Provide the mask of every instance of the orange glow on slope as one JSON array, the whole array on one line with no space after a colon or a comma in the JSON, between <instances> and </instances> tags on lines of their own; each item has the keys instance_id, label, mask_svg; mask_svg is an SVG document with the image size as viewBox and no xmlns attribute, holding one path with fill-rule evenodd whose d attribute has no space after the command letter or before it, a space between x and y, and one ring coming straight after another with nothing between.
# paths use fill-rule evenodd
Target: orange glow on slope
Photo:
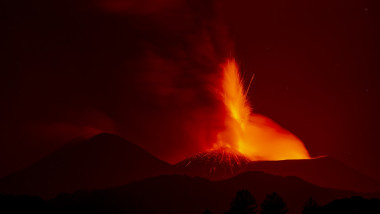
<instances>
[{"instance_id":1,"label":"orange glow on slope","mask_svg":"<svg viewBox=\"0 0 380 214\"><path fill-rule=\"evenodd\" d=\"M303 143L294 135L280 126L270 119L262 115L252 113L252 109L247 100L247 93L244 89L241 77L235 60L228 60L223 66L223 74L221 98L227 110L227 116L225 122L225 130L218 134L218 142L214 144L214 148L226 147L234 149L245 155L252 160L273 160L296 159L309 159L310 157Z\"/></svg>"}]
</instances>

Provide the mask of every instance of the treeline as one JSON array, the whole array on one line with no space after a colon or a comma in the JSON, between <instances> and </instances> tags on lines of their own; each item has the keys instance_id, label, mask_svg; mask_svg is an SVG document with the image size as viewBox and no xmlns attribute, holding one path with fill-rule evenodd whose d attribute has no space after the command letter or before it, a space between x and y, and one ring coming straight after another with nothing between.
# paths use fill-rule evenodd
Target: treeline
<instances>
[{"instance_id":1,"label":"treeline","mask_svg":"<svg viewBox=\"0 0 380 214\"><path fill-rule=\"evenodd\" d=\"M49 214L100 213L111 214L134 213L148 213L139 209L133 210L128 202L132 202L126 198L125 204L123 205L124 209L117 208L108 202L94 200L90 199L85 201L77 201L73 203L67 203L64 200L54 204L49 201L45 201L38 197L22 196L8 196L0 195L0 214L32 213L45 214ZM313 198L309 198L305 203L302 214L380 214L380 199L366 199L357 196L349 198L336 200L324 206L320 206ZM284 200L276 193L269 194L261 204L259 205L253 195L248 190L241 190L236 193L236 195L231 202L230 209L223 214L284 214L293 213L292 210L288 210L287 206ZM205 210L202 214L213 214L212 210Z\"/></svg>"},{"instance_id":2,"label":"treeline","mask_svg":"<svg viewBox=\"0 0 380 214\"><path fill-rule=\"evenodd\" d=\"M321 206L311 197L306 201L303 209L302 214L335 214L339 213L346 214L380 214L380 199L365 199L358 196L349 198L345 199L336 200L324 206ZM287 206L283 199L275 192L266 196L266 198L259 207L256 200L252 194L247 190L242 190L237 192L235 198L231 201L230 209L223 214L287 214L288 210ZM210 210L206 209L202 214L213 214Z\"/></svg>"},{"instance_id":3,"label":"treeline","mask_svg":"<svg viewBox=\"0 0 380 214\"><path fill-rule=\"evenodd\" d=\"M236 197L232 200L230 210L224 214L254 214L258 213L258 205L256 200L248 190L242 190L237 192ZM286 204L283 200L278 194L274 192L273 194L267 195L266 199L262 203L260 207L260 214L286 214L288 211Z\"/></svg>"}]
</instances>

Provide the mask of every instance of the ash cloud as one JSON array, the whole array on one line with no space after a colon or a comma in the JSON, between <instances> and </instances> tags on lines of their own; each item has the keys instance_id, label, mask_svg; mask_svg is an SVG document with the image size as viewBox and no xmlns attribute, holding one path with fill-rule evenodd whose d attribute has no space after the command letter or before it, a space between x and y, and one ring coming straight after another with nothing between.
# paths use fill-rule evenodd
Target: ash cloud
<instances>
[{"instance_id":1,"label":"ash cloud","mask_svg":"<svg viewBox=\"0 0 380 214\"><path fill-rule=\"evenodd\" d=\"M213 1L133 0L65 1L51 1L43 0L14 2L9 0L5 2L6 12L5 21L6 25L5 44L3 51L6 61L3 68L6 81L1 88L5 105L1 106L1 138L0 163L13 161L14 165L1 165L2 173L6 174L27 165L66 143L70 138L83 137L102 132L116 133L139 145L164 160L174 162L210 146L214 143L216 132L223 128L221 118L217 116L224 113L223 105L214 96L213 87L219 80L219 66L225 58L231 55L233 49L224 26L218 16L218 5Z\"/></svg>"}]
</instances>

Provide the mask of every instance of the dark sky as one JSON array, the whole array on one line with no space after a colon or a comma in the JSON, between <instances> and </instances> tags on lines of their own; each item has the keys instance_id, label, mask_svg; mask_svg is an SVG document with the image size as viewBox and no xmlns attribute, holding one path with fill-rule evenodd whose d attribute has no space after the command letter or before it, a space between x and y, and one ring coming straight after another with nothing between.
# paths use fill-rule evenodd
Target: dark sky
<instances>
[{"instance_id":1,"label":"dark sky","mask_svg":"<svg viewBox=\"0 0 380 214\"><path fill-rule=\"evenodd\" d=\"M379 131L379 52L380 31L378 6L373 1L353 0L322 0L316 1L294 0L287 1L277 0L258 1L254 0L225 0L216 2L201 0L58 0L15 1L4 0L2 8L2 41L0 129L0 177L22 168L78 137L88 137L101 132L111 132L121 135L166 161L175 162L201 150L212 142L220 128L221 103L215 99L212 89L220 77L219 66L228 57L235 57L245 76L249 77L254 73L255 79L248 98L256 112L266 115L301 138L312 155L329 155L380 180Z\"/></svg>"}]
</instances>

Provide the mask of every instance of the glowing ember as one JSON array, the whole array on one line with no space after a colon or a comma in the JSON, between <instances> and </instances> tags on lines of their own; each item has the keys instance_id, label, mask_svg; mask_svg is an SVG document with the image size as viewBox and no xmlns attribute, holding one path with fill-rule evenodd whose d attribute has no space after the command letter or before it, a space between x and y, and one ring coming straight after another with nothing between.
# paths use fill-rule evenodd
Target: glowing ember
<instances>
[{"instance_id":1,"label":"glowing ember","mask_svg":"<svg viewBox=\"0 0 380 214\"><path fill-rule=\"evenodd\" d=\"M177 175L178 174L185 174L189 175L196 176L206 177L210 179L221 179L230 177L238 173L241 168L247 165L250 161L248 158L233 149L229 148L222 147L211 151L203 152L199 153L180 162L175 165Z\"/></svg>"},{"instance_id":2,"label":"glowing ember","mask_svg":"<svg viewBox=\"0 0 380 214\"><path fill-rule=\"evenodd\" d=\"M296 159L309 159L310 157L303 143L295 136L268 118L264 116L252 113L252 109L247 100L247 91L245 91L243 85L236 62L232 58L223 65L223 73L221 97L227 111L227 116L225 121L226 129L218 135L218 140L213 149L221 148L225 147L235 149L252 160L273 160Z\"/></svg>"}]
</instances>

